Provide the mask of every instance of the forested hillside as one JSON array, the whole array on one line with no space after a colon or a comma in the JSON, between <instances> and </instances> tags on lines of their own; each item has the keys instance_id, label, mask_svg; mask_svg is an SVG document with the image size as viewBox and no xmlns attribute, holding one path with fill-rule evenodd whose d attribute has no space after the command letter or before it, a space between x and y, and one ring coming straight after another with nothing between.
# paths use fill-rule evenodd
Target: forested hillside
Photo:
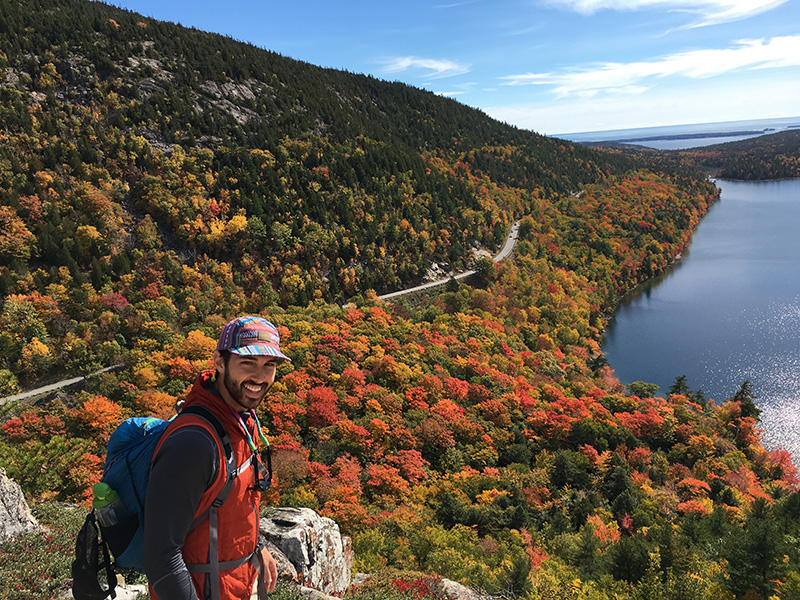
<instances>
[{"instance_id":1,"label":"forested hillside","mask_svg":"<svg viewBox=\"0 0 800 600\"><path fill-rule=\"evenodd\" d=\"M641 146L617 143L594 143L589 146L628 156L651 166L658 165L663 169L667 165L677 168L690 168L702 172L711 177L734 180L748 180L752 181L796 178L800 176L800 129L790 129L777 133L762 135L748 139L679 150L657 150Z\"/></svg>"},{"instance_id":2,"label":"forested hillside","mask_svg":"<svg viewBox=\"0 0 800 600\"><path fill-rule=\"evenodd\" d=\"M687 150L680 153L682 159L690 161L718 177L727 179L750 180L783 179L800 177L800 130L789 130L783 132L725 144L720 144Z\"/></svg>"},{"instance_id":3,"label":"forested hillside","mask_svg":"<svg viewBox=\"0 0 800 600\"><path fill-rule=\"evenodd\" d=\"M733 399L709 399L686 388L679 377L663 399L646 382L623 388L599 351L601 333L621 294L665 269L689 241L692 231L718 195L714 186L684 167L586 148L503 125L468 107L403 85L306 65L233 40L155 21L104 5L74 0L0 2L0 350L0 395L41 381L121 363L122 367L86 381L86 389L37 406L6 406L0 444L0 463L34 501L85 501L91 483L97 480L108 435L124 417L137 414L168 416L200 370L206 368L224 322L241 313L260 313L275 321L292 362L280 365L279 380L261 411L272 440L276 478L269 502L311 507L337 520L354 541L357 570L394 566L441 574L510 598L753 598L800 593L797 473L787 453L762 448L757 427L758 410L746 383ZM522 221L514 257L497 265L487 260L468 286L452 282L438 296L381 303L374 294L420 281L435 264L454 271L474 265L478 250L494 252L514 220Z\"/></svg>"}]
</instances>

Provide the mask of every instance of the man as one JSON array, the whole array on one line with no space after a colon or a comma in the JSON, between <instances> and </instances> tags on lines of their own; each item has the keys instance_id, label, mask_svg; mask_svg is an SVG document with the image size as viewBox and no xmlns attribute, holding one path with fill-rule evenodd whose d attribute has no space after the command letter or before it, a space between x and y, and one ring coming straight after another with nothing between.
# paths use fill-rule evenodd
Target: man
<instances>
[{"instance_id":1,"label":"man","mask_svg":"<svg viewBox=\"0 0 800 600\"><path fill-rule=\"evenodd\" d=\"M274 589L277 577L275 561L259 540L259 504L261 492L269 486L271 476L260 462L258 449L259 437L263 439L255 412L274 382L278 361L291 360L279 350L280 335L274 325L261 317L245 316L233 320L224 327L213 356L214 369L201 373L187 396L182 413L172 422L160 441L153 459L145 504L144 567L154 600L248 600L259 575L259 598ZM185 409L192 406L211 411L231 440L227 446L210 420Z\"/></svg>"}]
</instances>

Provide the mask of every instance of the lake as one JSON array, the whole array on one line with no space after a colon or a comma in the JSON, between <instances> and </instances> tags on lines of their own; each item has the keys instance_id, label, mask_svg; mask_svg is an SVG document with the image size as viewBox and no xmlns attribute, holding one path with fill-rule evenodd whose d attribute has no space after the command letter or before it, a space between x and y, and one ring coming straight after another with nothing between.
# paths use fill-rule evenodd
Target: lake
<instances>
[{"instance_id":1,"label":"lake","mask_svg":"<svg viewBox=\"0 0 800 600\"><path fill-rule=\"evenodd\" d=\"M800 465L800 180L765 182L738 182L717 180L722 196L698 226L688 251L667 273L641 287L624 300L607 330L602 349L620 381L626 384L637 380L660 385L662 396L678 375L686 375L690 390L702 390L706 397L720 401L733 396L745 379L751 382L761 414L764 444L769 448L786 447Z\"/></svg>"}]
</instances>

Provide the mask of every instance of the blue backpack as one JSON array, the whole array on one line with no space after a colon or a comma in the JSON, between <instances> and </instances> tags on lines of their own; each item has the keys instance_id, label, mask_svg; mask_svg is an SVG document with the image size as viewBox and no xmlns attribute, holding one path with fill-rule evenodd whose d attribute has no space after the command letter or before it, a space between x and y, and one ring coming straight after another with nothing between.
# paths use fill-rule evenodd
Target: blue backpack
<instances>
[{"instance_id":1,"label":"blue backpack","mask_svg":"<svg viewBox=\"0 0 800 600\"><path fill-rule=\"evenodd\" d=\"M73 594L76 600L92 600L109 596L115 597L113 582L107 574L109 566L108 552L114 557L114 566L142 572L144 507L151 462L157 445L170 422L157 418L133 417L120 424L110 437L101 482L105 483L117 493L118 499L107 506L90 512L76 541L76 559L72 566L73 582ZM211 506L219 506L226 500L232 486L235 463L230 438L218 418L208 408L191 404L180 413L199 416L212 426L221 442L225 454L228 471L226 484ZM192 528L196 527L208 515L208 510L193 520ZM99 528L100 540L97 534Z\"/></svg>"}]
</instances>

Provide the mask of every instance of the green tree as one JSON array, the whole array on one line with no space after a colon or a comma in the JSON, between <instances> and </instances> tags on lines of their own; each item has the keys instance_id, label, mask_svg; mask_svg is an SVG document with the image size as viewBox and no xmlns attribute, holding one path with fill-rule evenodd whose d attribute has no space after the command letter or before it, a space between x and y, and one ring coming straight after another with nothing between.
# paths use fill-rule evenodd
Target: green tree
<instances>
[{"instance_id":1,"label":"green tree","mask_svg":"<svg viewBox=\"0 0 800 600\"><path fill-rule=\"evenodd\" d=\"M775 517L764 499L759 498L754 501L742 530L735 532L727 538L727 543L723 546L728 564L728 577L725 581L725 586L738 596L752 589L766 599L775 592L775 582L781 580L788 571L788 566L783 560L789 549L787 541L784 537L780 522Z\"/></svg>"},{"instance_id":2,"label":"green tree","mask_svg":"<svg viewBox=\"0 0 800 600\"><path fill-rule=\"evenodd\" d=\"M654 397L660 387L656 384L639 381L635 381L627 385L627 390L630 395L635 395L641 398L647 398Z\"/></svg>"},{"instance_id":3,"label":"green tree","mask_svg":"<svg viewBox=\"0 0 800 600\"><path fill-rule=\"evenodd\" d=\"M741 412L743 417L752 417L757 420L760 418L761 410L756 406L755 401L756 396L753 391L749 380L746 380L742 383L740 388L730 400L741 402Z\"/></svg>"}]
</instances>

